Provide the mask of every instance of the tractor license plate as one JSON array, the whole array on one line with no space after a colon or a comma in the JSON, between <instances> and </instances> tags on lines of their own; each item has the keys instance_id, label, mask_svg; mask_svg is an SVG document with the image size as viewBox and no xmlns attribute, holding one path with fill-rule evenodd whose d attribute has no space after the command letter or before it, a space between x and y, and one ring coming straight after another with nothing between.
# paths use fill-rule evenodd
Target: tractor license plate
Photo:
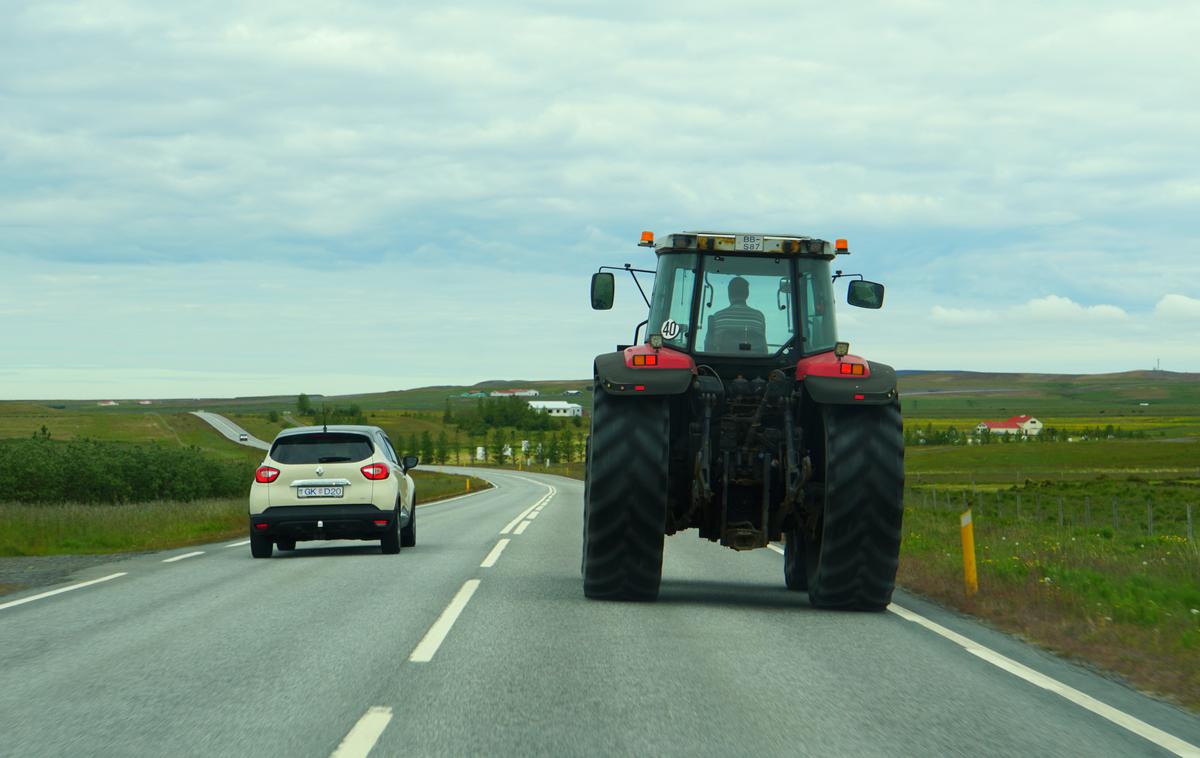
<instances>
[{"instance_id":1,"label":"tractor license plate","mask_svg":"<svg viewBox=\"0 0 1200 758\"><path fill-rule=\"evenodd\" d=\"M297 487L297 496L300 498L339 498L343 497L343 486L316 486L314 487Z\"/></svg>"},{"instance_id":2,"label":"tractor license plate","mask_svg":"<svg viewBox=\"0 0 1200 758\"><path fill-rule=\"evenodd\" d=\"M736 235L735 242L736 249L744 251L763 251L763 237L759 235Z\"/></svg>"}]
</instances>

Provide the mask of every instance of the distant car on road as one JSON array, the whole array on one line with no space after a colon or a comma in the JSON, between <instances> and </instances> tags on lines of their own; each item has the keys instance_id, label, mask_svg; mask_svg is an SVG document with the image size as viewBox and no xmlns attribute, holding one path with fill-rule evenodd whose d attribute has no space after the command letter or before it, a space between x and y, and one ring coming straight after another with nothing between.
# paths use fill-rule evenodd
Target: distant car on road
<instances>
[{"instance_id":1,"label":"distant car on road","mask_svg":"<svg viewBox=\"0 0 1200 758\"><path fill-rule=\"evenodd\" d=\"M282 550L294 550L298 541L336 539L380 540L382 552L391 555L416 544L415 484L408 472L419 464L416 455L399 459L385 432L377 426L330 425L321 427L300 427L281 430L256 473L249 497L249 525L252 555L256 558L270 558L276 545Z\"/></svg>"},{"instance_id":2,"label":"distant car on road","mask_svg":"<svg viewBox=\"0 0 1200 758\"><path fill-rule=\"evenodd\" d=\"M239 442L247 442L249 439L249 435L243 432L239 434L238 439Z\"/></svg>"}]
</instances>

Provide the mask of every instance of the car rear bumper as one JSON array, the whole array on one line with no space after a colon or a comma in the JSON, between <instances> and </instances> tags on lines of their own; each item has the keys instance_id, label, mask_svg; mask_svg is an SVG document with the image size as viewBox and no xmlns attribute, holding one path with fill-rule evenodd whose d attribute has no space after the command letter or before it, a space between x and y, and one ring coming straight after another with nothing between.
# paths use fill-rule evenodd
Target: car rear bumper
<instances>
[{"instance_id":1,"label":"car rear bumper","mask_svg":"<svg viewBox=\"0 0 1200 758\"><path fill-rule=\"evenodd\" d=\"M311 506L276 506L249 517L250 533L272 537L301 540L363 539L368 540L378 540L390 529L395 529L396 512L381 510L372 504L341 504L334 506L325 505Z\"/></svg>"}]
</instances>

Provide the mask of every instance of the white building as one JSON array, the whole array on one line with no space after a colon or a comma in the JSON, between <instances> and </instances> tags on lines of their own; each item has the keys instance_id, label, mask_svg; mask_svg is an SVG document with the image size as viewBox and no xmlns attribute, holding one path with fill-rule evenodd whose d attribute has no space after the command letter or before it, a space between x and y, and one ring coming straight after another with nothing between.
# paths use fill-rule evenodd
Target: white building
<instances>
[{"instance_id":1,"label":"white building","mask_svg":"<svg viewBox=\"0 0 1200 758\"><path fill-rule=\"evenodd\" d=\"M508 389L492 391L489 396L495 398L514 397L538 397L540 394L538 390L532 389L517 388L513 389Z\"/></svg>"},{"instance_id":2,"label":"white building","mask_svg":"<svg viewBox=\"0 0 1200 758\"><path fill-rule=\"evenodd\" d=\"M984 421L977 425L976 431L980 433L987 432L993 435L1006 434L1021 436L1036 436L1040 434L1044 424L1037 419L1027 415L1013 416L1004 421Z\"/></svg>"},{"instance_id":3,"label":"white building","mask_svg":"<svg viewBox=\"0 0 1200 758\"><path fill-rule=\"evenodd\" d=\"M555 417L577 417L582 416L582 406L574 403L569 403L565 401L529 401L529 406L539 412L543 412Z\"/></svg>"}]
</instances>

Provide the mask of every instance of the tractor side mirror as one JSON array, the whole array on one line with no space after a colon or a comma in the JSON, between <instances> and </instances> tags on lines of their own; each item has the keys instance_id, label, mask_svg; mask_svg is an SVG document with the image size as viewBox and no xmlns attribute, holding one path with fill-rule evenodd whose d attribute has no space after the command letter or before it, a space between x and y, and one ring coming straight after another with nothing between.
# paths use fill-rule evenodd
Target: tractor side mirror
<instances>
[{"instance_id":1,"label":"tractor side mirror","mask_svg":"<svg viewBox=\"0 0 1200 758\"><path fill-rule=\"evenodd\" d=\"M849 283L847 295L847 302L851 305L864 308L875 309L881 308L884 300L884 285L878 283L862 280L854 280Z\"/></svg>"},{"instance_id":2,"label":"tractor side mirror","mask_svg":"<svg viewBox=\"0 0 1200 758\"><path fill-rule=\"evenodd\" d=\"M598 272L592 275L591 284L591 305L594 310L608 310L613 307L615 288L615 278L611 272Z\"/></svg>"}]
</instances>

